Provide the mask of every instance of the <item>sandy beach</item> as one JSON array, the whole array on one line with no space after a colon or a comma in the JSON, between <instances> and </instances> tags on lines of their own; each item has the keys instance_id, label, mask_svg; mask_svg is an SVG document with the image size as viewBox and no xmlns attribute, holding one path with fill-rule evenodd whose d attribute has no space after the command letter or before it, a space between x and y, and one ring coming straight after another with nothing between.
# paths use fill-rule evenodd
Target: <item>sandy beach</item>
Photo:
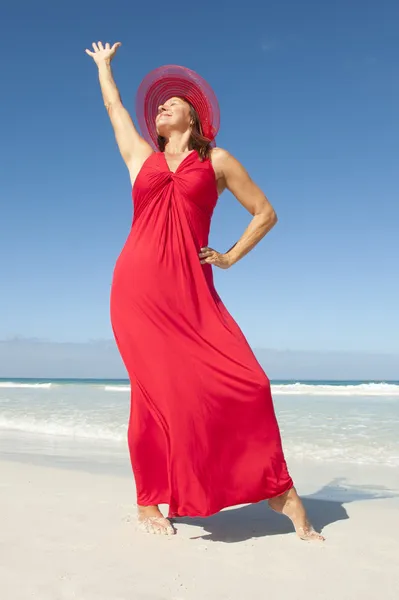
<instances>
[{"instance_id":1,"label":"sandy beach","mask_svg":"<svg viewBox=\"0 0 399 600\"><path fill-rule=\"evenodd\" d=\"M274 513L263 503L226 510L208 519L182 519L177 524L177 535L171 538L150 536L137 531L135 526L134 483L127 470L123 475L23 462L14 458L0 461L0 507L2 518L0 541L0 597L6 600L70 600L212 600L260 599L267 597L301 600L312 596L318 599L397 599L399 592L399 481L396 469L387 468L328 465L291 464L291 470L308 511L316 527L322 528L327 540L324 544L310 544L297 539L286 519Z\"/></svg>"}]
</instances>

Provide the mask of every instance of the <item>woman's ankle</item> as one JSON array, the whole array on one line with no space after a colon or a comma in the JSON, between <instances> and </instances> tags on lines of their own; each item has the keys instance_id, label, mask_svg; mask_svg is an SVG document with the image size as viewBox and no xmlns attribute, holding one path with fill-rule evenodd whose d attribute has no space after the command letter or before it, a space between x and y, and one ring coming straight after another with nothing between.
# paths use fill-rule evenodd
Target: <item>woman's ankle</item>
<instances>
[{"instance_id":1,"label":"woman's ankle","mask_svg":"<svg viewBox=\"0 0 399 600\"><path fill-rule=\"evenodd\" d=\"M158 505L139 505L138 503L137 508L139 513L144 513L149 514L160 513L160 511Z\"/></svg>"}]
</instances>

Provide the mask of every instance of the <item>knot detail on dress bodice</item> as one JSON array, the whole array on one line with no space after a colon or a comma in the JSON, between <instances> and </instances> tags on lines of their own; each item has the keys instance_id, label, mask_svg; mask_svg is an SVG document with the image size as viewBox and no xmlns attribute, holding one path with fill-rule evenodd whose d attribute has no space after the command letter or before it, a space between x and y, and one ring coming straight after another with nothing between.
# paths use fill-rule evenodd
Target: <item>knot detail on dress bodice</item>
<instances>
[{"instance_id":1,"label":"knot detail on dress bodice","mask_svg":"<svg viewBox=\"0 0 399 600\"><path fill-rule=\"evenodd\" d=\"M218 195L215 173L210 158L201 161L197 152L193 151L183 159L175 172L171 171L162 152L153 153L144 163L137 177L132 190L135 213L136 217L146 208L150 207L153 202L160 202L164 197L170 201L180 203L193 204L210 218L217 203Z\"/></svg>"}]
</instances>

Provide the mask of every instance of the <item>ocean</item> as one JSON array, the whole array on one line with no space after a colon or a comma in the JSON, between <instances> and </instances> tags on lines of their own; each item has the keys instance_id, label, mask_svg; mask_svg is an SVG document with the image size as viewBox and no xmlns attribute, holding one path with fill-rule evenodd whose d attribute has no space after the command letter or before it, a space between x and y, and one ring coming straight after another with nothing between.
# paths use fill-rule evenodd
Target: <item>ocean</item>
<instances>
[{"instance_id":1,"label":"ocean","mask_svg":"<svg viewBox=\"0 0 399 600\"><path fill-rule=\"evenodd\" d=\"M126 435L130 409L130 389L128 380L20 379L2 378L0 382L0 456L32 461L42 459L82 463L96 461L104 465L117 464L126 466L128 462ZM272 381L272 390L276 412L280 426L286 457L318 463L347 463L361 465L399 466L399 381Z\"/></svg>"}]
</instances>

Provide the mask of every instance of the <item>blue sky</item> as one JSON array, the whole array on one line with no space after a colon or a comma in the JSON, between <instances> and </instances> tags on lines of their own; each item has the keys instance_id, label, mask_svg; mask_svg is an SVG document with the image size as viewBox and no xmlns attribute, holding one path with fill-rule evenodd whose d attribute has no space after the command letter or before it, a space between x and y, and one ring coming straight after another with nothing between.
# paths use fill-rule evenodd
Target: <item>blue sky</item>
<instances>
[{"instance_id":1,"label":"blue sky","mask_svg":"<svg viewBox=\"0 0 399 600\"><path fill-rule=\"evenodd\" d=\"M2 8L2 108L0 112L1 212L0 262L2 285L0 300L0 340L20 336L72 342L113 338L109 318L109 295L113 266L130 230L132 211L128 173L118 152L100 95L95 64L83 51L94 41L123 41L112 68L124 102L133 115L135 92L144 74L163 63L183 64L203 74L218 95L222 117L218 143L241 161L272 202L280 219L278 225L254 250L228 271L214 270L216 288L253 347L316 351L361 351L399 353L399 300L398 253L399 194L398 171L399 145L399 39L397 32L399 5L396 1L274 2L158 2L61 2L19 0ZM240 237L251 217L228 192L221 196L214 215L209 244L222 253Z\"/></svg>"}]
</instances>

